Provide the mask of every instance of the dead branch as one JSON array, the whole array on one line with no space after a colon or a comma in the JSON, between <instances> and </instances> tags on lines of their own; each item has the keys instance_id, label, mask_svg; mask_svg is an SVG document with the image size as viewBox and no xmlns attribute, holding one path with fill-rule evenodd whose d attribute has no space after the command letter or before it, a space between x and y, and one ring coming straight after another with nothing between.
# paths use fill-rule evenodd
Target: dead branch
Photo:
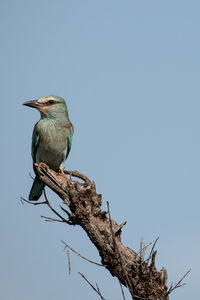
<instances>
[{"instance_id":1,"label":"dead branch","mask_svg":"<svg viewBox=\"0 0 200 300\"><path fill-rule=\"evenodd\" d=\"M106 267L104 265L100 264L89 259L85 257L79 253L70 246L63 241L61 239L61 241L65 246L65 248L68 252L68 248L73 252L83 259L93 264L97 265L101 267Z\"/></svg>"},{"instance_id":2,"label":"dead branch","mask_svg":"<svg viewBox=\"0 0 200 300\"><path fill-rule=\"evenodd\" d=\"M70 256L70 252L68 248L66 251L67 253L68 261L69 275L71 274L71 265Z\"/></svg>"},{"instance_id":3,"label":"dead branch","mask_svg":"<svg viewBox=\"0 0 200 300\"><path fill-rule=\"evenodd\" d=\"M108 208L107 212L101 210L101 206L102 202L101 195L96 193L96 188L95 183L90 181L85 175L81 174L77 171L65 171L65 173L70 175L70 180L63 181L63 175L55 172L44 164L40 164L40 168L37 167L41 180L61 198L70 211L62 206L62 213L66 213L66 219L52 207L45 194L45 201L40 204L47 204L50 209L56 214L60 221L72 225L77 225L81 226L97 249L101 258L102 265L108 269L112 276L117 277L120 283L129 289L132 299L165 300L169 299L168 295L175 287L167 290L167 274L165 269L160 271L157 270L155 264L156 251L154 251L156 240L146 261L144 259L144 253L148 245L141 245L139 254L135 252L122 244L121 239L121 235L122 229L126 222L119 225L110 216L109 204L107 203ZM99 295L104 299L101 295L99 289L92 286ZM82 180L83 182L72 179L74 177ZM83 274L79 274L87 281Z\"/></svg>"},{"instance_id":4,"label":"dead branch","mask_svg":"<svg viewBox=\"0 0 200 300\"><path fill-rule=\"evenodd\" d=\"M120 287L122 294L123 300L127 300L125 298L124 290L123 292L123 287L120 281L119 282Z\"/></svg>"}]
</instances>

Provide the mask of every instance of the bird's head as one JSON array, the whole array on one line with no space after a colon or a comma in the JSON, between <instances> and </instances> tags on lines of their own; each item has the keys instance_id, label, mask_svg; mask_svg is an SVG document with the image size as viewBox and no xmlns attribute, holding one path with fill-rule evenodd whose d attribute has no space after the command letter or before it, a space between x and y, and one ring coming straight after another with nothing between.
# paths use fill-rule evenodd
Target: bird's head
<instances>
[{"instance_id":1,"label":"bird's head","mask_svg":"<svg viewBox=\"0 0 200 300\"><path fill-rule=\"evenodd\" d=\"M46 96L42 97L37 100L28 101L23 103L23 105L35 108L39 110L41 114L42 117L59 117L61 113L62 114L65 114L68 118L68 112L66 104L65 99L61 97L53 95L48 95L50 96Z\"/></svg>"}]
</instances>

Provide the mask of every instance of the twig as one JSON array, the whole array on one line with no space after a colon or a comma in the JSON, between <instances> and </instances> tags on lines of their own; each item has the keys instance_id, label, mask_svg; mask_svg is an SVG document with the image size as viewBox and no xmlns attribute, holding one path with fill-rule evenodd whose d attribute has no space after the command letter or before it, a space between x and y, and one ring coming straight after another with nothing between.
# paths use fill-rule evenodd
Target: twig
<instances>
[{"instance_id":1,"label":"twig","mask_svg":"<svg viewBox=\"0 0 200 300\"><path fill-rule=\"evenodd\" d=\"M98 263L86 258L86 257L83 256L72 248L72 247L67 244L62 240L61 241L65 246L66 250L68 248L73 252L83 259L93 264L103 267L106 267L103 265Z\"/></svg>"},{"instance_id":2,"label":"twig","mask_svg":"<svg viewBox=\"0 0 200 300\"><path fill-rule=\"evenodd\" d=\"M154 249L156 244L159 239L159 237L157 237L153 245L148 258L145 262L148 264L149 261L152 256L153 252Z\"/></svg>"},{"instance_id":3,"label":"twig","mask_svg":"<svg viewBox=\"0 0 200 300\"><path fill-rule=\"evenodd\" d=\"M71 213L69 212L60 205L59 205L62 210L69 216L67 217L71 217Z\"/></svg>"},{"instance_id":4,"label":"twig","mask_svg":"<svg viewBox=\"0 0 200 300\"><path fill-rule=\"evenodd\" d=\"M153 243L147 243L149 244L144 244L143 248L136 254L139 255L141 257L142 252L145 251L146 251L146 249Z\"/></svg>"},{"instance_id":5,"label":"twig","mask_svg":"<svg viewBox=\"0 0 200 300\"><path fill-rule=\"evenodd\" d=\"M51 210L62 220L62 222L66 223L70 225L73 225L73 223L69 221L64 218L53 208L48 200L45 189L44 191L44 195L46 202L46 203Z\"/></svg>"},{"instance_id":6,"label":"twig","mask_svg":"<svg viewBox=\"0 0 200 300\"><path fill-rule=\"evenodd\" d=\"M89 184L91 184L91 180L90 182L89 178L82 174L77 171L72 171L64 170L64 173L70 175L70 180L72 176L75 177L76 177L83 180L84 181Z\"/></svg>"},{"instance_id":7,"label":"twig","mask_svg":"<svg viewBox=\"0 0 200 300\"><path fill-rule=\"evenodd\" d=\"M78 275L79 273L82 277L91 287L100 297L102 300L106 300L105 299L101 294L98 288L97 290L94 286L95 285L92 285L89 281L82 273L78 272Z\"/></svg>"},{"instance_id":8,"label":"twig","mask_svg":"<svg viewBox=\"0 0 200 300\"><path fill-rule=\"evenodd\" d=\"M63 221L61 220L56 219L49 217L46 216L42 216L40 217L44 218L46 222L59 222L63 223Z\"/></svg>"},{"instance_id":9,"label":"twig","mask_svg":"<svg viewBox=\"0 0 200 300\"><path fill-rule=\"evenodd\" d=\"M24 205L24 198L20 197L21 204Z\"/></svg>"},{"instance_id":10,"label":"twig","mask_svg":"<svg viewBox=\"0 0 200 300\"><path fill-rule=\"evenodd\" d=\"M29 204L36 205L47 204L47 202L46 201L40 202L34 202L24 199L26 198L20 197L20 199L22 203L25 202Z\"/></svg>"},{"instance_id":11,"label":"twig","mask_svg":"<svg viewBox=\"0 0 200 300\"><path fill-rule=\"evenodd\" d=\"M124 222L120 224L118 229L117 230L115 234L117 235L120 231L121 233L122 228L127 224L127 221L124 221Z\"/></svg>"},{"instance_id":12,"label":"twig","mask_svg":"<svg viewBox=\"0 0 200 300\"><path fill-rule=\"evenodd\" d=\"M118 279L121 290L123 298L123 300L126 300L125 297L122 285L120 281Z\"/></svg>"},{"instance_id":13,"label":"twig","mask_svg":"<svg viewBox=\"0 0 200 300\"><path fill-rule=\"evenodd\" d=\"M74 223L70 221L67 220L60 215L51 205L47 197L46 192L44 189L44 193L45 201L41 202L34 202L24 199L26 198L20 197L21 203L25 202L29 204L37 206L38 205L46 204L61 220L59 220L52 218L44 216L40 216L43 218L49 219L45 221L54 222L52 221L62 222L66 223L70 225L74 225ZM62 209L65 211L63 208Z\"/></svg>"},{"instance_id":14,"label":"twig","mask_svg":"<svg viewBox=\"0 0 200 300\"><path fill-rule=\"evenodd\" d=\"M29 175L32 180L34 180L35 179L29 171Z\"/></svg>"},{"instance_id":15,"label":"twig","mask_svg":"<svg viewBox=\"0 0 200 300\"><path fill-rule=\"evenodd\" d=\"M167 295L168 295L174 290L177 288L179 288L185 285L187 283L182 283L183 279L190 273L191 269L189 269L183 276L175 285L171 284L171 286L166 294Z\"/></svg>"},{"instance_id":16,"label":"twig","mask_svg":"<svg viewBox=\"0 0 200 300\"><path fill-rule=\"evenodd\" d=\"M103 298L101 299L104 299L101 293L97 283L96 282L96 286L100 296Z\"/></svg>"},{"instance_id":17,"label":"twig","mask_svg":"<svg viewBox=\"0 0 200 300\"><path fill-rule=\"evenodd\" d=\"M70 252L67 248L66 252L67 252L68 261L69 275L71 274L71 269L70 256Z\"/></svg>"},{"instance_id":18,"label":"twig","mask_svg":"<svg viewBox=\"0 0 200 300\"><path fill-rule=\"evenodd\" d=\"M141 255L143 246L143 237L141 237L140 244L140 249L139 254L141 259Z\"/></svg>"}]
</instances>

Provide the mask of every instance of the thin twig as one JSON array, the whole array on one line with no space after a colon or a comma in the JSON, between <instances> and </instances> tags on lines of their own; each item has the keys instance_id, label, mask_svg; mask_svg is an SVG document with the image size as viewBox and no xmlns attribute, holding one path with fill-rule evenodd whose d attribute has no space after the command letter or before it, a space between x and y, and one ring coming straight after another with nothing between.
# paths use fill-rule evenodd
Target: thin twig
<instances>
[{"instance_id":1,"label":"thin twig","mask_svg":"<svg viewBox=\"0 0 200 300\"><path fill-rule=\"evenodd\" d=\"M34 180L35 179L29 171L29 175L32 180Z\"/></svg>"},{"instance_id":2,"label":"thin twig","mask_svg":"<svg viewBox=\"0 0 200 300\"><path fill-rule=\"evenodd\" d=\"M141 253L141 260L144 261L145 254L147 249L152 243L147 243L149 244L144 244L144 246Z\"/></svg>"},{"instance_id":3,"label":"thin twig","mask_svg":"<svg viewBox=\"0 0 200 300\"><path fill-rule=\"evenodd\" d=\"M103 298L101 299L104 299L100 291L98 284L96 282L96 286L100 296Z\"/></svg>"},{"instance_id":4,"label":"thin twig","mask_svg":"<svg viewBox=\"0 0 200 300\"><path fill-rule=\"evenodd\" d=\"M141 237L140 244L140 252L139 250L140 257L141 259L141 255L143 246L143 237Z\"/></svg>"},{"instance_id":5,"label":"thin twig","mask_svg":"<svg viewBox=\"0 0 200 300\"><path fill-rule=\"evenodd\" d=\"M62 222L66 223L70 225L75 225L72 222L67 220L60 215L51 205L47 197L46 192L44 189L44 193L45 201L41 202L34 202L24 199L26 198L20 197L21 203L25 202L29 204L37 206L37 205L41 205L46 204L58 217L62 220L59 220L52 218L44 216L40 216L43 218L46 218L46 221L53 222L53 221Z\"/></svg>"},{"instance_id":6,"label":"thin twig","mask_svg":"<svg viewBox=\"0 0 200 300\"><path fill-rule=\"evenodd\" d=\"M125 297L122 285L120 281L119 280L120 279L118 279L122 294L123 298L123 300L126 300Z\"/></svg>"},{"instance_id":7,"label":"thin twig","mask_svg":"<svg viewBox=\"0 0 200 300\"><path fill-rule=\"evenodd\" d=\"M78 275L79 273L82 277L91 287L100 297L102 300L106 300L105 299L101 294L100 291L95 288L94 285L92 285L89 281L82 273L78 272Z\"/></svg>"},{"instance_id":8,"label":"thin twig","mask_svg":"<svg viewBox=\"0 0 200 300\"><path fill-rule=\"evenodd\" d=\"M145 262L148 264L149 261L152 256L154 249L156 244L159 239L159 237L157 237L153 245L148 258Z\"/></svg>"},{"instance_id":9,"label":"thin twig","mask_svg":"<svg viewBox=\"0 0 200 300\"><path fill-rule=\"evenodd\" d=\"M67 217L71 217L71 213L69 212L64 208L60 205L59 205L62 210L69 216Z\"/></svg>"},{"instance_id":10,"label":"thin twig","mask_svg":"<svg viewBox=\"0 0 200 300\"><path fill-rule=\"evenodd\" d=\"M40 202L34 202L24 199L26 198L20 197L20 199L22 203L25 202L29 204L36 205L47 204L47 202L46 201Z\"/></svg>"},{"instance_id":11,"label":"thin twig","mask_svg":"<svg viewBox=\"0 0 200 300\"><path fill-rule=\"evenodd\" d=\"M118 229L117 230L115 234L117 235L120 231L121 233L122 228L127 224L127 221L124 221L124 222L120 224Z\"/></svg>"},{"instance_id":12,"label":"thin twig","mask_svg":"<svg viewBox=\"0 0 200 300\"><path fill-rule=\"evenodd\" d=\"M70 175L70 177L76 177L83 180L84 181L89 184L91 184L91 180L90 182L89 178L82 174L77 171L72 171L64 170L64 173Z\"/></svg>"},{"instance_id":13,"label":"thin twig","mask_svg":"<svg viewBox=\"0 0 200 300\"><path fill-rule=\"evenodd\" d=\"M179 288L185 285L187 283L182 283L182 282L186 276L190 273L191 269L189 269L178 282L174 285L172 284L168 291L166 295L168 295L174 290L177 288Z\"/></svg>"},{"instance_id":14,"label":"thin twig","mask_svg":"<svg viewBox=\"0 0 200 300\"><path fill-rule=\"evenodd\" d=\"M66 250L68 248L73 252L83 259L93 264L103 267L106 267L104 265L100 264L89 259L88 259L76 251L70 246L67 244L62 240L61 241L65 246Z\"/></svg>"},{"instance_id":15,"label":"thin twig","mask_svg":"<svg viewBox=\"0 0 200 300\"><path fill-rule=\"evenodd\" d=\"M63 223L63 221L61 220L55 219L50 217L44 216L42 215L41 217L45 219L46 222L59 222Z\"/></svg>"},{"instance_id":16,"label":"thin twig","mask_svg":"<svg viewBox=\"0 0 200 300\"><path fill-rule=\"evenodd\" d=\"M69 221L64 218L53 208L48 200L45 189L44 191L44 195L46 202L46 203L51 210L63 221L61 222L64 222L70 225L72 225L72 222Z\"/></svg>"},{"instance_id":17,"label":"thin twig","mask_svg":"<svg viewBox=\"0 0 200 300\"><path fill-rule=\"evenodd\" d=\"M145 250L146 252L146 249L153 243L147 243L149 244L144 244L143 248L136 254L141 257L141 253Z\"/></svg>"},{"instance_id":18,"label":"thin twig","mask_svg":"<svg viewBox=\"0 0 200 300\"><path fill-rule=\"evenodd\" d=\"M67 248L66 252L67 252L68 261L69 275L71 274L71 269L70 256L70 252Z\"/></svg>"},{"instance_id":19,"label":"thin twig","mask_svg":"<svg viewBox=\"0 0 200 300\"><path fill-rule=\"evenodd\" d=\"M24 200L21 196L20 198L21 204L24 205Z\"/></svg>"}]
</instances>

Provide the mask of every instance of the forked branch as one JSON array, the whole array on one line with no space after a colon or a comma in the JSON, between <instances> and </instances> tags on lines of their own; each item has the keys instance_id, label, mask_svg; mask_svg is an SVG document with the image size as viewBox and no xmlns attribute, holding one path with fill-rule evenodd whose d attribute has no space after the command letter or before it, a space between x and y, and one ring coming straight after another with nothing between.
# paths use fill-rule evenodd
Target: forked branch
<instances>
[{"instance_id":1,"label":"forked branch","mask_svg":"<svg viewBox=\"0 0 200 300\"><path fill-rule=\"evenodd\" d=\"M164 300L169 300L169 294L174 287L168 290L167 287L167 274L164 268L160 271L157 270L155 264L156 250L154 252L155 242L148 258L145 262L144 258L145 250L149 245L142 245L139 253L135 252L122 244L121 239L121 235L122 229L126 222L119 225L110 216L109 204L107 204L108 208L108 212L100 210L102 202L101 195L96 193L96 187L94 182L92 182L85 176L76 171L65 171L65 173L70 175L70 180L63 180L63 175L55 172L44 164L40 164L38 171L41 180L61 198L64 203L61 207L61 213L58 213L52 206L45 195L45 201L40 204L47 204L50 209L56 214L60 221L72 225L80 225L87 234L91 241L96 247L101 258L101 262L104 267L108 269L112 276L116 276L121 284L128 288L133 299ZM58 221L55 219L46 217L47 221ZM98 294L100 293L99 289L93 286ZM61 215L62 212L65 216Z\"/></svg>"}]
</instances>

